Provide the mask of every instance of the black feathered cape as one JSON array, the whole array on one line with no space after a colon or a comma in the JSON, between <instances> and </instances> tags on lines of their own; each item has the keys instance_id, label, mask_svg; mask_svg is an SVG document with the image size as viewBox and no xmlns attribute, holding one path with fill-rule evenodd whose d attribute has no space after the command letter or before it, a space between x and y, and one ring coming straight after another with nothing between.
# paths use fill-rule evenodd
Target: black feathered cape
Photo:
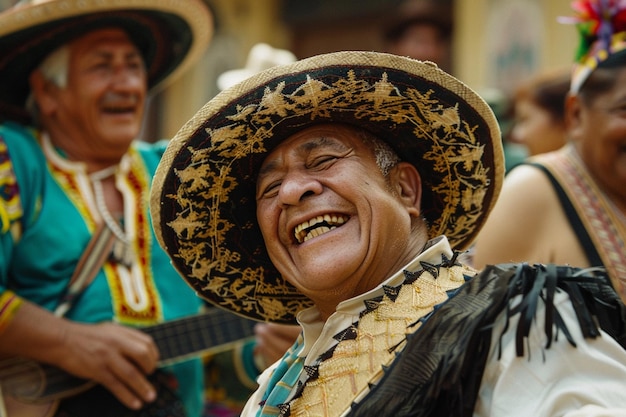
<instances>
[{"instance_id":1,"label":"black feathered cape","mask_svg":"<svg viewBox=\"0 0 626 417\"><path fill-rule=\"evenodd\" d=\"M605 271L598 269L580 269L564 266L516 264L489 266L459 289L458 293L433 312L418 331L408 336L406 347L364 399L351 407L350 416L472 416L492 338L492 325L502 312L509 318L520 314L517 328L504 330L516 332L516 347L518 356L524 356L524 345L540 299L545 303L546 312L543 326L548 342L547 349L555 336L554 329L562 333L574 347L576 345L553 302L555 293L560 290L568 293L577 316L583 335L587 338L599 337L601 328L626 348L626 308L611 286ZM512 301L517 295L522 297L520 302L513 305Z\"/></svg>"}]
</instances>

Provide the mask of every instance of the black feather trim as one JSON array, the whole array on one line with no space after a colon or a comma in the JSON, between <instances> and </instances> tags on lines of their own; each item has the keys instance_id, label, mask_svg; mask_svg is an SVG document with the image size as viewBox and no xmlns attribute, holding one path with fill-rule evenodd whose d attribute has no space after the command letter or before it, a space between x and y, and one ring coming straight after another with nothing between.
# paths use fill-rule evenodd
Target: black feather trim
<instances>
[{"instance_id":1,"label":"black feather trim","mask_svg":"<svg viewBox=\"0 0 626 417\"><path fill-rule=\"evenodd\" d=\"M575 341L554 304L554 297L560 291L568 292L584 337L598 337L600 327L624 346L626 339L626 308L612 288L606 272L595 269L580 269L562 266L548 265L504 264L487 268L460 288L457 294L438 308L415 333L407 337L406 347L387 370L379 382L361 402L353 404L349 416L375 416L379 415L408 416L472 416L486 362L491 346L493 324L500 314L506 314L505 332L509 330L509 320L519 314L518 326L515 330L517 355L531 354L524 347L531 325L535 321L540 298L545 306L543 325L548 342L544 348L548 350L561 331L574 347Z\"/></svg>"}]
</instances>

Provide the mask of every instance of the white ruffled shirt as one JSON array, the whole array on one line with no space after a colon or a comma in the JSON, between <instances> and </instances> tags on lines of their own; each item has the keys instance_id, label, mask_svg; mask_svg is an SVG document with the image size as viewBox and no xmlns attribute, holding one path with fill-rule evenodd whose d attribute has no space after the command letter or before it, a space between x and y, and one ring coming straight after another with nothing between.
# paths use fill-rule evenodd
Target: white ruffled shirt
<instances>
[{"instance_id":1,"label":"white ruffled shirt","mask_svg":"<svg viewBox=\"0 0 626 417\"><path fill-rule=\"evenodd\" d=\"M626 417L626 351L612 338L603 332L601 337L594 339L584 339L573 308L565 292L556 294L555 303L578 347L572 347L562 333L549 349L542 349L546 344L546 338L542 328L544 310L540 308L531 330L524 357L516 357L515 336L516 320L511 320L509 329L502 339L502 354L498 359L498 343L505 320L503 315L496 321L491 350L485 369L474 413L474 417ZM431 241L429 247L410 263L373 290L339 304L335 313L324 323L320 318L319 311L313 307L298 313L298 320L303 329L304 345L300 356L305 357L305 365L310 365L317 357L335 344L334 335L359 319L359 314L363 309L363 301L382 293L382 285L393 286L399 285L405 280L402 270L418 270L421 262L440 264L443 253L450 259L452 251L446 238L440 237ZM241 415L245 417L255 416L272 373L280 361L267 368L258 378L259 387L248 401ZM345 410L337 410L338 416Z\"/></svg>"}]
</instances>

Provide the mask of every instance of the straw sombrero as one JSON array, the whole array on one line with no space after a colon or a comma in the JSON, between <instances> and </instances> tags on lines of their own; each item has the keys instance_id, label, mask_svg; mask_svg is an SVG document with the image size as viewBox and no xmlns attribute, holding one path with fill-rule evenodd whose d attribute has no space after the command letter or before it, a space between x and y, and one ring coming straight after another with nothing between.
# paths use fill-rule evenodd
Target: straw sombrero
<instances>
[{"instance_id":1,"label":"straw sombrero","mask_svg":"<svg viewBox=\"0 0 626 417\"><path fill-rule=\"evenodd\" d=\"M282 323L294 323L297 311L311 305L311 301L283 279L269 260L257 222L255 192L257 172L266 155L288 136L312 124L331 121L352 124L370 131L389 143L403 160L413 163L420 172L424 189L422 211L428 222L431 237L446 234L454 248L466 248L476 235L492 207L501 187L504 170L501 140L497 122L488 105L473 91L432 64L388 54L371 52L338 52L318 56L266 70L222 92L208 103L181 129L170 143L155 176L151 198L151 212L159 241L184 279L204 298L212 303L253 319Z\"/></svg>"},{"instance_id":2,"label":"straw sombrero","mask_svg":"<svg viewBox=\"0 0 626 417\"><path fill-rule=\"evenodd\" d=\"M201 56L207 46L212 34L212 17L208 9L201 0L32 0L11 8L0 14L0 118L28 119L23 109L29 92L28 76L47 55L62 44L88 31L102 27L115 26L125 29L143 54L147 65L149 87L153 89L176 75Z\"/></svg>"}]
</instances>

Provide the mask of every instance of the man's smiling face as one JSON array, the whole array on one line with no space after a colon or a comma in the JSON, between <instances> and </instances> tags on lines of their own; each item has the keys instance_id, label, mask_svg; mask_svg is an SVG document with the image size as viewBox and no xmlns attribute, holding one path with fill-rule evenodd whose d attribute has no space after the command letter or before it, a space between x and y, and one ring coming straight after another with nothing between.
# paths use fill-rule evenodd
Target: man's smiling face
<instances>
[{"instance_id":1,"label":"man's smiling face","mask_svg":"<svg viewBox=\"0 0 626 417\"><path fill-rule=\"evenodd\" d=\"M408 262L415 252L410 242L412 217L419 217L420 180L415 168L406 163L398 163L385 178L382 174L371 146L366 144L356 129L338 124L323 124L305 129L289 137L267 156L260 171L257 182L257 217L271 260L284 277L323 309L326 304L330 314L339 302L373 288Z\"/></svg>"},{"instance_id":2,"label":"man's smiling face","mask_svg":"<svg viewBox=\"0 0 626 417\"><path fill-rule=\"evenodd\" d=\"M88 161L101 160L115 161L127 150L130 143L136 138L140 132L147 90L147 75L142 56L137 48L123 30L115 28L96 29L69 43L68 81L66 86L60 87L47 80L46 86L38 89L38 103L42 114L44 127L51 135L54 144L63 148L71 157Z\"/></svg>"}]
</instances>

